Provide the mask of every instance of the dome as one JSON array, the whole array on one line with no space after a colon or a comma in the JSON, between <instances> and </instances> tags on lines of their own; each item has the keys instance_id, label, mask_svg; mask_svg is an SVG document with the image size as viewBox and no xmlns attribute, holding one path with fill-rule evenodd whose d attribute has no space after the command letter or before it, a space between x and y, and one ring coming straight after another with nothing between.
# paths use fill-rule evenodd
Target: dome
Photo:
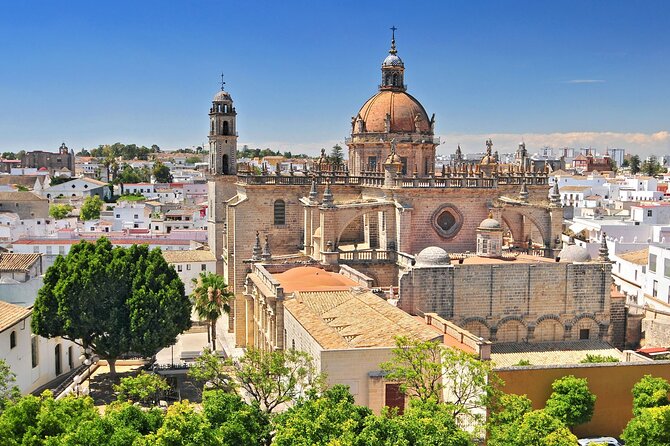
<instances>
[{"instance_id":1,"label":"dome","mask_svg":"<svg viewBox=\"0 0 670 446\"><path fill-rule=\"evenodd\" d=\"M397 55L393 54L389 54L385 59L382 64L382 66L392 66L403 67L404 65L402 61Z\"/></svg>"},{"instance_id":2,"label":"dome","mask_svg":"<svg viewBox=\"0 0 670 446\"><path fill-rule=\"evenodd\" d=\"M359 114L365 123L365 128L367 132L378 133L386 133L386 115L390 113L391 119L390 131L393 133L413 133L416 131L415 126L415 121L418 126L420 132L431 132L430 120L423 106L415 98L403 91L394 91L384 90L371 97L360 109Z\"/></svg>"},{"instance_id":3,"label":"dome","mask_svg":"<svg viewBox=\"0 0 670 446\"><path fill-rule=\"evenodd\" d=\"M441 266L450 264L450 259L448 253L444 249L437 247L433 246L423 249L416 257L416 266Z\"/></svg>"},{"instance_id":4,"label":"dome","mask_svg":"<svg viewBox=\"0 0 670 446\"><path fill-rule=\"evenodd\" d=\"M591 261L592 259L590 255L586 249L582 247L575 244L571 244L564 247L560 252L558 256L561 262L577 262L582 263Z\"/></svg>"},{"instance_id":5,"label":"dome","mask_svg":"<svg viewBox=\"0 0 670 446\"><path fill-rule=\"evenodd\" d=\"M224 101L230 101L232 100L229 93L223 90L221 90L214 95L213 101L217 102Z\"/></svg>"},{"instance_id":6,"label":"dome","mask_svg":"<svg viewBox=\"0 0 670 446\"><path fill-rule=\"evenodd\" d=\"M484 220L483 220L479 226L479 229L492 230L497 230L502 229L501 225L499 221L491 217L488 218Z\"/></svg>"}]
</instances>

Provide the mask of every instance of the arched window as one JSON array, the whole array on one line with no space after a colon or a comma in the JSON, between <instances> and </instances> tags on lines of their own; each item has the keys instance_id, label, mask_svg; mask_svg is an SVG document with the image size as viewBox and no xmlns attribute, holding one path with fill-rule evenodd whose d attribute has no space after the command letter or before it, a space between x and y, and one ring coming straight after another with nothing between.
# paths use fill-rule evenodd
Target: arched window
<instances>
[{"instance_id":1,"label":"arched window","mask_svg":"<svg viewBox=\"0 0 670 446\"><path fill-rule=\"evenodd\" d=\"M285 225L286 221L286 206L284 200L276 200L274 203L274 225Z\"/></svg>"},{"instance_id":2,"label":"arched window","mask_svg":"<svg viewBox=\"0 0 670 446\"><path fill-rule=\"evenodd\" d=\"M229 133L229 125L227 121L224 121L223 124L223 130L222 134L224 135L228 135Z\"/></svg>"},{"instance_id":3,"label":"arched window","mask_svg":"<svg viewBox=\"0 0 670 446\"><path fill-rule=\"evenodd\" d=\"M10 334L10 349L11 349L15 348L17 344L16 339L16 332L14 331L13 330Z\"/></svg>"}]
</instances>

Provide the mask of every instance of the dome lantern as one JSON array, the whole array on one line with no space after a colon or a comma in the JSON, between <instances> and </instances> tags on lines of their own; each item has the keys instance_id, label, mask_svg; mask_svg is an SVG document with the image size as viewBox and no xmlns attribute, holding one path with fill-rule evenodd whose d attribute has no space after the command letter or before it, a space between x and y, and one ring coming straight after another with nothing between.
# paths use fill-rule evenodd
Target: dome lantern
<instances>
[{"instance_id":1,"label":"dome lantern","mask_svg":"<svg viewBox=\"0 0 670 446\"><path fill-rule=\"evenodd\" d=\"M397 51L395 41L395 33L396 27L392 27L392 36L391 47L389 51L389 55L385 58L382 64L382 81L380 85L380 90L405 91L406 87L404 84L404 63L397 54Z\"/></svg>"}]
</instances>

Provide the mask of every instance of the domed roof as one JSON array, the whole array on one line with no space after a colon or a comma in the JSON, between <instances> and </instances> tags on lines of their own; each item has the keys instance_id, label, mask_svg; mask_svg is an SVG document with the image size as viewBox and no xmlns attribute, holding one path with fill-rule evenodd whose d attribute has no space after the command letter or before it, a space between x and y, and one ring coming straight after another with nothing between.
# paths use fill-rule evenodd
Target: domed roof
<instances>
[{"instance_id":1,"label":"domed roof","mask_svg":"<svg viewBox=\"0 0 670 446\"><path fill-rule=\"evenodd\" d=\"M502 227L499 221L491 217L489 217L481 222L479 226L479 229L501 229Z\"/></svg>"},{"instance_id":2,"label":"domed roof","mask_svg":"<svg viewBox=\"0 0 670 446\"><path fill-rule=\"evenodd\" d=\"M586 249L582 247L575 244L571 244L564 247L560 252L558 256L561 262L577 262L582 263L591 261L592 259L590 255Z\"/></svg>"},{"instance_id":3,"label":"domed roof","mask_svg":"<svg viewBox=\"0 0 670 446\"><path fill-rule=\"evenodd\" d=\"M395 54L389 54L385 59L382 64L382 66L396 66L403 67L404 65L401 59Z\"/></svg>"},{"instance_id":4,"label":"domed roof","mask_svg":"<svg viewBox=\"0 0 670 446\"><path fill-rule=\"evenodd\" d=\"M492 165L497 163L497 162L494 156L490 155L485 155L482 159L480 163L482 165Z\"/></svg>"},{"instance_id":5,"label":"domed roof","mask_svg":"<svg viewBox=\"0 0 670 446\"><path fill-rule=\"evenodd\" d=\"M217 102L224 101L232 101L231 97L229 93L223 90L221 90L214 95L213 101Z\"/></svg>"},{"instance_id":6,"label":"domed roof","mask_svg":"<svg viewBox=\"0 0 670 446\"><path fill-rule=\"evenodd\" d=\"M443 249L435 246L431 246L423 249L416 257L416 266L433 266L450 265L450 259L448 253Z\"/></svg>"},{"instance_id":7,"label":"domed roof","mask_svg":"<svg viewBox=\"0 0 670 446\"><path fill-rule=\"evenodd\" d=\"M386 130L385 122L387 113L391 115L391 122L390 131L393 133L415 133L415 123L416 121L420 132L430 132L431 128L430 124L430 120L423 106L415 98L403 91L394 91L384 90L371 97L361 108L359 113L365 124L365 128L367 132L379 133L384 133Z\"/></svg>"}]
</instances>

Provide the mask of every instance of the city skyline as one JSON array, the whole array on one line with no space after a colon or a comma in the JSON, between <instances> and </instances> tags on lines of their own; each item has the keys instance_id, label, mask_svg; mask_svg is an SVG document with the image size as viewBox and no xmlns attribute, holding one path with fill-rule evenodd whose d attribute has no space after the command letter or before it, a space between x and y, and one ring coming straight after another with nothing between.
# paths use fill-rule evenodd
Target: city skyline
<instances>
[{"instance_id":1,"label":"city skyline","mask_svg":"<svg viewBox=\"0 0 670 446\"><path fill-rule=\"evenodd\" d=\"M641 155L670 153L668 63L669 40L662 23L670 8L660 1L643 4L566 2L556 6L519 1L503 5L488 1L473 5L434 3L425 8L406 8L402 3L362 4L261 3L201 2L196 6L119 2L105 6L73 1L61 6L41 1L0 6L0 35L7 68L0 72L0 101L5 105L0 122L0 150L56 150L63 140L75 150L118 141L173 149L205 143L207 131L207 112L223 71L238 112L239 145L314 154L343 140L350 131L350 118L377 89L380 65L390 46L390 26L397 26L398 53L405 61L408 92L423 103L429 114L436 113L436 133L443 139L437 154L450 154L459 143L465 152L483 151L485 138L492 137L496 150L511 151L523 139L531 150L544 146L620 147Z\"/></svg>"}]
</instances>

